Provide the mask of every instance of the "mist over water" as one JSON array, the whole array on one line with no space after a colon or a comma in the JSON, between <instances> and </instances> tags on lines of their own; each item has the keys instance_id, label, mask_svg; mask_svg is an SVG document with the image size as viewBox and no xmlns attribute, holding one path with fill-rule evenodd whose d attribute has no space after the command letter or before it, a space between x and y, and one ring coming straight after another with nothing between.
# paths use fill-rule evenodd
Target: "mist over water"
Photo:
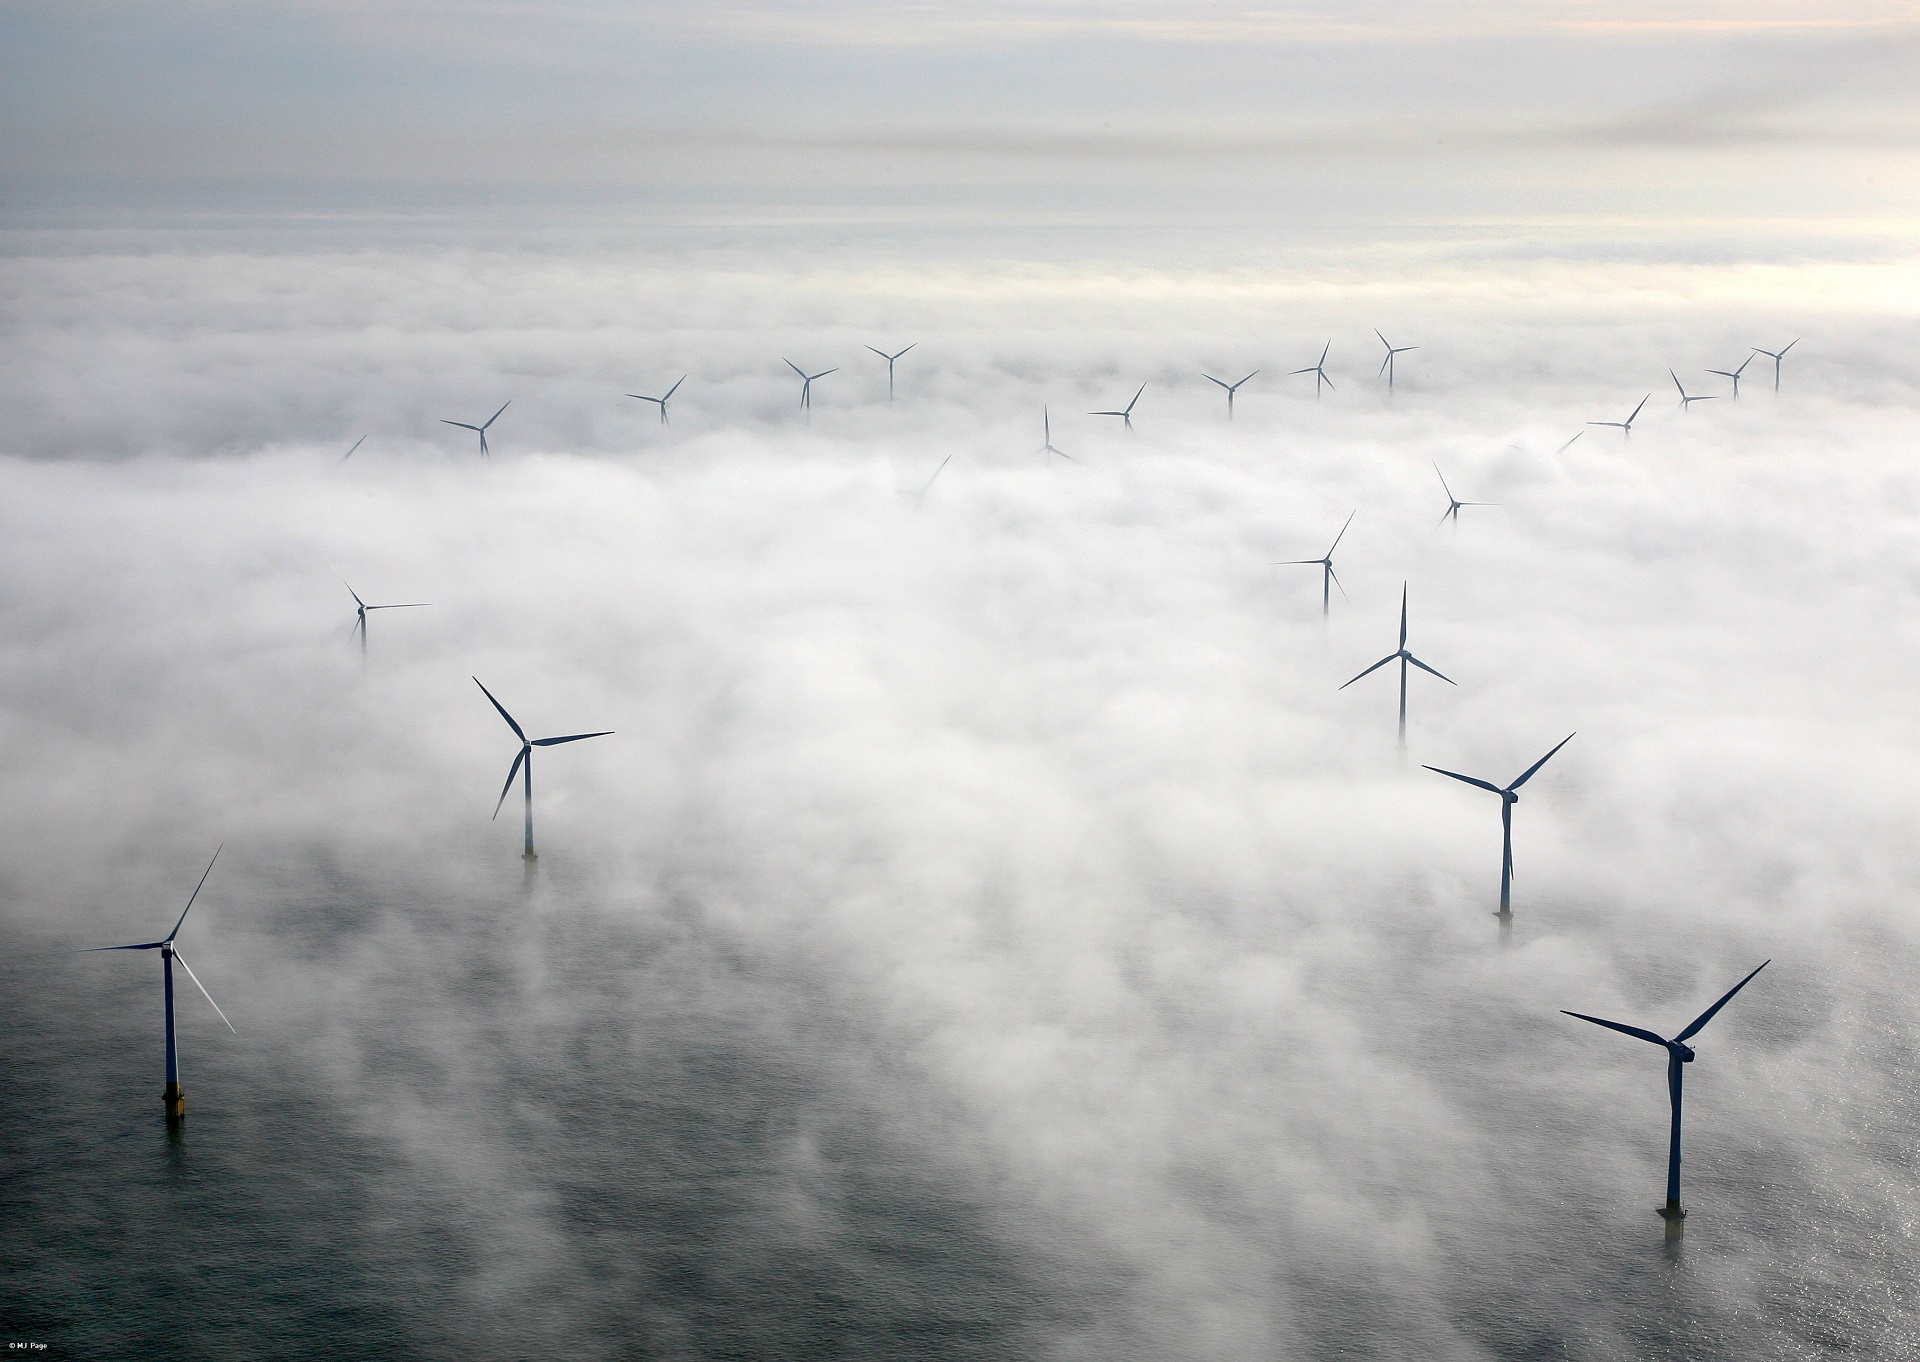
<instances>
[{"instance_id":1,"label":"mist over water","mask_svg":"<svg viewBox=\"0 0 1920 1362\"><path fill-rule=\"evenodd\" d=\"M13 231L7 237L0 558L4 979L4 1333L74 1357L1812 1358L1913 1353L1916 964L1914 592L1920 581L1912 251L1875 231L1415 228L1377 238L1087 225L587 224L571 231L375 220ZM1662 1243L1667 1097L1654 1050L1559 1015L1567 1007L1671 1033L1765 958L1774 961L1701 1036L1687 1091L1684 1246ZM160 979L151 957L67 951L156 936L220 842L226 848L179 941L239 1036L180 982L184 1136L162 1126ZM615 731L537 755L537 869L522 866L517 792L487 821L516 747L475 676L535 735ZM1422 763L1505 782L1574 731L1516 806L1514 929L1497 928L1498 804ZM1336 688L1394 647L1405 581L1413 651L1459 684L1412 676L1407 760L1396 755L1393 669ZM1681 412L1671 386L1802 334L1776 393L1764 358L1727 397ZM343 577L367 600L434 603L373 616L363 666ZM1326 619L1314 558L1354 510ZM1374 326L1410 352L1385 393ZM1229 422L1212 383L1257 369ZM784 356L823 378L809 420ZM508 399L484 463L466 430ZM891 406L879 357L913 341ZM686 373L669 425L642 401ZM1102 417L1145 382L1132 433ZM1329 393L1299 376L1332 337ZM1585 422L1621 419L1650 392L1631 439ZM1449 525L1434 462L1470 507ZM1041 407L1070 463L1041 454Z\"/></svg>"}]
</instances>

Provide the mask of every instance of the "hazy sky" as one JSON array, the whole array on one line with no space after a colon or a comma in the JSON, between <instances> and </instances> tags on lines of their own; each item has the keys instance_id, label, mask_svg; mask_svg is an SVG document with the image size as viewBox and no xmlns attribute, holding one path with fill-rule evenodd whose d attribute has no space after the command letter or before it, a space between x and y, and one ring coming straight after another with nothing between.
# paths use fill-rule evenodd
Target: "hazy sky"
<instances>
[{"instance_id":1,"label":"hazy sky","mask_svg":"<svg viewBox=\"0 0 1920 1362\"><path fill-rule=\"evenodd\" d=\"M1179 4L667 5L475 3L13 4L0 19L0 113L8 128L1 166L13 205L92 204L399 206L515 201L927 203L1026 211L1153 212L1173 190L1187 210L1446 216L1525 213L1874 216L1911 212L1919 120L1910 78L1920 26L1913 4L1879 0L1819 5L1361 4L1282 10Z\"/></svg>"}]
</instances>

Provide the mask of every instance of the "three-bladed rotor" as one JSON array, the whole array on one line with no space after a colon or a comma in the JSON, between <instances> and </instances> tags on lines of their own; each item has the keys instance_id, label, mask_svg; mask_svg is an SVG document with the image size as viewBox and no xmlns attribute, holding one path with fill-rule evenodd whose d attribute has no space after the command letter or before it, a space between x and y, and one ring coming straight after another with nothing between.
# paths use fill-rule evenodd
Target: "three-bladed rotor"
<instances>
[{"instance_id":1,"label":"three-bladed rotor","mask_svg":"<svg viewBox=\"0 0 1920 1362\"><path fill-rule=\"evenodd\" d=\"M683 375L666 392L663 396L655 397L637 394L627 394L631 399L647 401L656 404L659 410L659 416L661 424L670 424L668 413L668 403L677 389L686 379L687 375Z\"/></svg>"},{"instance_id":2,"label":"three-bladed rotor","mask_svg":"<svg viewBox=\"0 0 1920 1362\"><path fill-rule=\"evenodd\" d=\"M1636 406L1633 411L1624 422L1601 421L1588 421L1586 425L1621 428L1624 434L1630 437L1631 427L1645 405L1650 398L1651 394L1647 394Z\"/></svg>"},{"instance_id":3,"label":"three-bladed rotor","mask_svg":"<svg viewBox=\"0 0 1920 1362\"><path fill-rule=\"evenodd\" d=\"M483 423L476 425L442 418L441 423L476 431L479 437L479 450L483 457L488 457L490 453L486 431L511 403L510 399Z\"/></svg>"},{"instance_id":4,"label":"three-bladed rotor","mask_svg":"<svg viewBox=\"0 0 1920 1362\"><path fill-rule=\"evenodd\" d=\"M815 374L809 375L790 360L785 360L791 369L803 379L803 388L800 405L804 409L810 411L810 403L811 384L818 379L837 371L837 367Z\"/></svg>"},{"instance_id":5,"label":"three-bladed rotor","mask_svg":"<svg viewBox=\"0 0 1920 1362\"><path fill-rule=\"evenodd\" d=\"M1311 373L1316 376L1316 398L1319 397L1322 384L1329 388L1335 387L1325 373L1324 364L1330 350L1330 339L1323 349L1323 353L1316 365L1303 368L1292 372L1291 376Z\"/></svg>"},{"instance_id":6,"label":"three-bladed rotor","mask_svg":"<svg viewBox=\"0 0 1920 1362\"><path fill-rule=\"evenodd\" d=\"M1332 555L1354 517L1358 509L1350 513L1326 554L1321 558L1310 560L1287 560L1267 565L1318 565L1323 567L1323 617L1330 611L1330 591L1333 586L1339 586L1345 598L1344 586L1340 584L1333 567Z\"/></svg>"},{"instance_id":7,"label":"three-bladed rotor","mask_svg":"<svg viewBox=\"0 0 1920 1362\"><path fill-rule=\"evenodd\" d=\"M1127 430L1131 431L1131 413L1140 396L1144 391L1145 384L1143 383L1123 410L1115 410L1091 412L1088 414L1120 417L1123 421Z\"/></svg>"}]
</instances>

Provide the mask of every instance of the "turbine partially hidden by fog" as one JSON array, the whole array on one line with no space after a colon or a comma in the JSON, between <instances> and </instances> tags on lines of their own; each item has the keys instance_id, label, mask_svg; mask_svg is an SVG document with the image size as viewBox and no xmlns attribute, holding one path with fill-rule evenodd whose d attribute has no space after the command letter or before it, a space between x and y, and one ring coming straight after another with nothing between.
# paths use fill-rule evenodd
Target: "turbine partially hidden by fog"
<instances>
[{"instance_id":1,"label":"turbine partially hidden by fog","mask_svg":"<svg viewBox=\"0 0 1920 1362\"><path fill-rule=\"evenodd\" d=\"M533 753L535 748L550 747L611 734L611 730L600 731L530 740L515 719L484 685L474 678L477 684L520 742L521 746L513 761L494 812L496 818L517 776L522 776L524 783L524 858L529 861L536 859L533 828Z\"/></svg>"},{"instance_id":2,"label":"turbine partially hidden by fog","mask_svg":"<svg viewBox=\"0 0 1920 1362\"><path fill-rule=\"evenodd\" d=\"M1682 1124L1683 1066L1696 1060L1696 1051L1685 1043L1702 1030L1727 1003L1771 961L1764 961L1670 1040L1642 1028L1563 1009L1564 1014L1661 1046L1667 1051L1670 1106L1670 1131L1665 1203L1659 1211L1675 1229L1686 1214L1680 1198Z\"/></svg>"},{"instance_id":3,"label":"turbine partially hidden by fog","mask_svg":"<svg viewBox=\"0 0 1920 1362\"><path fill-rule=\"evenodd\" d=\"M180 1122L185 1116L184 1093L180 1082L175 1019L173 965L177 961L229 1029L233 1030L231 1023L192 970L178 949L176 938L220 854L218 847L174 926L164 938L156 941L127 945L83 948L83 952L132 950L136 951L159 950L163 971L164 1036L165 1040L165 1084L162 1096L164 1114L170 1126Z\"/></svg>"}]
</instances>

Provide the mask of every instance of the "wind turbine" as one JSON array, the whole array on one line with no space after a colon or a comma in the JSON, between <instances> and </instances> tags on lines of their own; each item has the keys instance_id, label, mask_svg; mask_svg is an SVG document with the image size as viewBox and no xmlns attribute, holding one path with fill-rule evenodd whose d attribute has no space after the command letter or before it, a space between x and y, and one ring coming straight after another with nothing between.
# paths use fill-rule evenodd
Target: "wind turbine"
<instances>
[{"instance_id":1,"label":"wind turbine","mask_svg":"<svg viewBox=\"0 0 1920 1362\"><path fill-rule=\"evenodd\" d=\"M1386 353L1380 370L1388 377L1390 392L1394 385L1394 359L1397 354L1406 352L1419 348L1418 346L1394 347L1376 327L1376 337L1379 337L1386 348Z\"/></svg>"},{"instance_id":2,"label":"wind turbine","mask_svg":"<svg viewBox=\"0 0 1920 1362\"><path fill-rule=\"evenodd\" d=\"M1403 597L1398 650L1372 665L1339 688L1344 689L1371 672L1396 660L1400 662L1398 746L1404 751L1406 745L1406 713L1408 668L1409 664L1452 684L1458 684L1415 657L1407 650L1407 587L1403 581Z\"/></svg>"},{"instance_id":3,"label":"wind turbine","mask_svg":"<svg viewBox=\"0 0 1920 1362\"><path fill-rule=\"evenodd\" d=\"M1440 524L1444 525L1449 518L1453 519L1457 529L1459 509L1466 506L1498 507L1499 503L1483 503L1458 500L1453 494L1438 466L1434 463L1435 470L1441 481L1450 503L1448 510L1443 514Z\"/></svg>"},{"instance_id":4,"label":"wind turbine","mask_svg":"<svg viewBox=\"0 0 1920 1362\"><path fill-rule=\"evenodd\" d=\"M525 842L524 859L537 860L533 838L531 777L533 748L553 746L594 737L610 735L612 731L605 731L529 740L520 726L475 676L475 681L521 742L521 747L512 764L493 817L497 819L498 813L517 775L525 767Z\"/></svg>"},{"instance_id":5,"label":"wind turbine","mask_svg":"<svg viewBox=\"0 0 1920 1362\"><path fill-rule=\"evenodd\" d=\"M343 457L342 463L350 459L367 437L363 435L356 440Z\"/></svg>"},{"instance_id":6,"label":"wind turbine","mask_svg":"<svg viewBox=\"0 0 1920 1362\"><path fill-rule=\"evenodd\" d=\"M1604 426L1621 428L1625 437L1630 438L1631 426L1644 406L1646 401L1651 399L1649 393L1636 407L1633 412L1624 422L1590 421L1585 424L1592 426Z\"/></svg>"},{"instance_id":7,"label":"wind turbine","mask_svg":"<svg viewBox=\"0 0 1920 1362\"><path fill-rule=\"evenodd\" d=\"M1044 440L1043 455L1050 453L1074 462L1073 457L1060 450L1051 443L1050 430L1050 413L1047 407L1043 406L1043 436Z\"/></svg>"},{"instance_id":8,"label":"wind turbine","mask_svg":"<svg viewBox=\"0 0 1920 1362\"><path fill-rule=\"evenodd\" d=\"M1106 411L1092 412L1088 414L1117 416L1122 418L1128 431L1132 431L1131 420L1131 413L1139 397L1144 391L1144 382L1124 409L1117 411Z\"/></svg>"},{"instance_id":9,"label":"wind turbine","mask_svg":"<svg viewBox=\"0 0 1920 1362\"><path fill-rule=\"evenodd\" d=\"M479 436L479 448L483 457L488 457L490 453L486 434L487 430L510 403L510 399L485 422L479 425L442 419L441 423L476 431Z\"/></svg>"},{"instance_id":10,"label":"wind turbine","mask_svg":"<svg viewBox=\"0 0 1920 1362\"><path fill-rule=\"evenodd\" d=\"M1500 905L1497 916L1503 919L1511 919L1510 888L1513 867L1511 830L1513 805L1518 801L1518 790L1575 735L1570 735L1504 788L1479 779L1428 765L1424 768L1494 793L1502 797L1503 843L1503 858L1501 876Z\"/></svg>"},{"instance_id":11,"label":"wind turbine","mask_svg":"<svg viewBox=\"0 0 1920 1362\"><path fill-rule=\"evenodd\" d=\"M913 348L917 342L904 348L899 352L890 355L870 345L865 347L886 360L888 365L889 385L889 402L894 401L894 365L897 360Z\"/></svg>"},{"instance_id":12,"label":"wind turbine","mask_svg":"<svg viewBox=\"0 0 1920 1362\"><path fill-rule=\"evenodd\" d=\"M911 497L919 503L924 503L924 499L939 476L954 455L951 451L942 461L922 487L917 490L901 490L900 495Z\"/></svg>"},{"instance_id":13,"label":"wind turbine","mask_svg":"<svg viewBox=\"0 0 1920 1362\"><path fill-rule=\"evenodd\" d=\"M1316 375L1316 399L1318 399L1322 382L1329 388L1334 387L1324 371L1324 363L1330 349L1330 340L1323 349L1323 353L1316 365L1292 371L1293 375L1312 373Z\"/></svg>"},{"instance_id":14,"label":"wind turbine","mask_svg":"<svg viewBox=\"0 0 1920 1362\"><path fill-rule=\"evenodd\" d=\"M1785 354L1797 344L1800 338L1796 338L1778 352L1767 351L1758 347L1753 347L1753 353L1765 355L1774 360L1775 374L1775 390L1778 391L1780 386L1781 362Z\"/></svg>"},{"instance_id":15,"label":"wind turbine","mask_svg":"<svg viewBox=\"0 0 1920 1362\"><path fill-rule=\"evenodd\" d=\"M789 365L803 380L803 388L800 406L804 409L810 411L810 400L811 382L837 371L837 367L817 374L809 375L790 360L785 360Z\"/></svg>"},{"instance_id":16,"label":"wind turbine","mask_svg":"<svg viewBox=\"0 0 1920 1362\"><path fill-rule=\"evenodd\" d=\"M1330 611L1330 590L1337 580L1332 561L1332 555L1358 509L1350 514L1326 555L1319 559L1309 560L1288 560L1268 565L1319 565L1323 567L1323 619ZM1342 585L1343 596L1346 594Z\"/></svg>"},{"instance_id":17,"label":"wind turbine","mask_svg":"<svg viewBox=\"0 0 1920 1362\"><path fill-rule=\"evenodd\" d=\"M682 378L674 383L662 397L654 397L637 394L626 394L631 398L655 403L659 408L660 423L665 424L670 424L668 413L668 402L687 376L683 374Z\"/></svg>"},{"instance_id":18,"label":"wind turbine","mask_svg":"<svg viewBox=\"0 0 1920 1362\"><path fill-rule=\"evenodd\" d=\"M362 645L363 664L366 658L367 648L367 615L369 611L390 608L426 608L432 603L409 603L369 605L362 600L348 583L343 582L356 602L357 616L353 631L358 634Z\"/></svg>"},{"instance_id":19,"label":"wind turbine","mask_svg":"<svg viewBox=\"0 0 1920 1362\"><path fill-rule=\"evenodd\" d=\"M1670 368L1670 374L1679 392L1683 411L1689 410L1692 402L1702 400L1716 400L1717 395L1699 395L1691 396L1687 394L1676 373Z\"/></svg>"},{"instance_id":20,"label":"wind turbine","mask_svg":"<svg viewBox=\"0 0 1920 1362\"><path fill-rule=\"evenodd\" d=\"M210 873L219 853L218 847L174 927L164 939L148 943L90 948L84 951L125 950L160 950L163 967L165 1011L165 1043L166 1077L163 1100L167 1120L170 1126L184 1119L184 1097L179 1081L174 1004L173 964L176 959L231 1031L231 1024L192 971L175 945L175 939L187 914Z\"/></svg>"},{"instance_id":21,"label":"wind turbine","mask_svg":"<svg viewBox=\"0 0 1920 1362\"><path fill-rule=\"evenodd\" d=\"M1686 1042L1694 1036L1749 982L1768 964L1770 959L1754 970L1670 1040L1644 1029L1563 1009L1564 1014L1662 1046L1668 1053L1668 1082L1671 1110L1670 1140L1666 1200L1659 1212L1673 1228L1687 1215L1680 1202L1683 1065L1695 1061L1696 1053Z\"/></svg>"},{"instance_id":22,"label":"wind turbine","mask_svg":"<svg viewBox=\"0 0 1920 1362\"><path fill-rule=\"evenodd\" d=\"M1242 386L1260 371L1256 370L1250 373L1234 384L1229 384L1209 374L1202 376L1215 383L1225 391L1227 398L1227 405L1229 420L1233 419L1234 411L1234 398L1238 387Z\"/></svg>"},{"instance_id":23,"label":"wind turbine","mask_svg":"<svg viewBox=\"0 0 1920 1362\"><path fill-rule=\"evenodd\" d=\"M1733 389L1732 395L1735 401L1739 396L1739 386L1741 375L1745 368L1750 363L1754 353L1759 353L1755 351L1750 353L1737 369L1733 371L1711 370L1705 371L1716 375L1728 377L1732 381Z\"/></svg>"}]
</instances>

